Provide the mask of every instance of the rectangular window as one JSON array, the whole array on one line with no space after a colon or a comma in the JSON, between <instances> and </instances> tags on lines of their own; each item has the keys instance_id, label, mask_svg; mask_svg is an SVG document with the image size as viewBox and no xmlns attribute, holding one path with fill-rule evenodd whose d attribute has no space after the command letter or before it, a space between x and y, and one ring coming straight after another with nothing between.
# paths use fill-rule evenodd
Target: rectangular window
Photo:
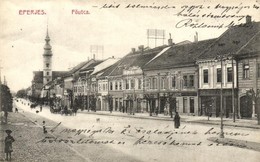
<instances>
[{"instance_id":1,"label":"rectangular window","mask_svg":"<svg viewBox=\"0 0 260 162\"><path fill-rule=\"evenodd\" d=\"M194 75L189 75L189 87L194 87Z\"/></svg>"},{"instance_id":2,"label":"rectangular window","mask_svg":"<svg viewBox=\"0 0 260 162\"><path fill-rule=\"evenodd\" d=\"M113 90L113 85L111 81L110 84L110 90Z\"/></svg>"},{"instance_id":3,"label":"rectangular window","mask_svg":"<svg viewBox=\"0 0 260 162\"><path fill-rule=\"evenodd\" d=\"M208 73L208 69L204 69L203 72L203 83L208 83L208 76L209 78Z\"/></svg>"},{"instance_id":4,"label":"rectangular window","mask_svg":"<svg viewBox=\"0 0 260 162\"><path fill-rule=\"evenodd\" d=\"M122 82L120 80L119 85L119 90L122 90Z\"/></svg>"},{"instance_id":5,"label":"rectangular window","mask_svg":"<svg viewBox=\"0 0 260 162\"><path fill-rule=\"evenodd\" d=\"M174 75L172 78L172 88L175 88L176 86L176 77Z\"/></svg>"},{"instance_id":6,"label":"rectangular window","mask_svg":"<svg viewBox=\"0 0 260 162\"><path fill-rule=\"evenodd\" d=\"M141 88L142 83L140 77L138 80L138 89L142 89Z\"/></svg>"},{"instance_id":7,"label":"rectangular window","mask_svg":"<svg viewBox=\"0 0 260 162\"><path fill-rule=\"evenodd\" d=\"M133 79L131 79L131 89L134 89L135 87L135 80Z\"/></svg>"},{"instance_id":8,"label":"rectangular window","mask_svg":"<svg viewBox=\"0 0 260 162\"><path fill-rule=\"evenodd\" d=\"M115 90L118 90L118 82L115 82Z\"/></svg>"},{"instance_id":9,"label":"rectangular window","mask_svg":"<svg viewBox=\"0 0 260 162\"><path fill-rule=\"evenodd\" d=\"M184 87L188 87L188 81L187 77L188 79L187 75L184 75L183 78L183 85Z\"/></svg>"},{"instance_id":10,"label":"rectangular window","mask_svg":"<svg viewBox=\"0 0 260 162\"><path fill-rule=\"evenodd\" d=\"M165 77L162 77L161 80L161 89L165 89L165 81L166 81Z\"/></svg>"},{"instance_id":11,"label":"rectangular window","mask_svg":"<svg viewBox=\"0 0 260 162\"><path fill-rule=\"evenodd\" d=\"M217 68L217 82L220 83L222 79L221 68Z\"/></svg>"},{"instance_id":12,"label":"rectangular window","mask_svg":"<svg viewBox=\"0 0 260 162\"><path fill-rule=\"evenodd\" d=\"M129 83L127 79L125 81L126 89L129 89Z\"/></svg>"},{"instance_id":13,"label":"rectangular window","mask_svg":"<svg viewBox=\"0 0 260 162\"><path fill-rule=\"evenodd\" d=\"M243 67L243 77L244 79L249 78L249 67L250 69L249 64L244 64Z\"/></svg>"},{"instance_id":14,"label":"rectangular window","mask_svg":"<svg viewBox=\"0 0 260 162\"><path fill-rule=\"evenodd\" d=\"M227 82L232 82L232 67L228 67L227 70Z\"/></svg>"},{"instance_id":15,"label":"rectangular window","mask_svg":"<svg viewBox=\"0 0 260 162\"><path fill-rule=\"evenodd\" d=\"M153 89L157 89L157 78L153 78L152 80L153 84L152 82L153 86Z\"/></svg>"},{"instance_id":16,"label":"rectangular window","mask_svg":"<svg viewBox=\"0 0 260 162\"><path fill-rule=\"evenodd\" d=\"M49 63L46 63L46 68L48 68L49 67Z\"/></svg>"},{"instance_id":17,"label":"rectangular window","mask_svg":"<svg viewBox=\"0 0 260 162\"><path fill-rule=\"evenodd\" d=\"M105 84L103 84L103 92L105 89Z\"/></svg>"},{"instance_id":18,"label":"rectangular window","mask_svg":"<svg viewBox=\"0 0 260 162\"><path fill-rule=\"evenodd\" d=\"M49 72L45 73L48 75L49 75Z\"/></svg>"}]
</instances>

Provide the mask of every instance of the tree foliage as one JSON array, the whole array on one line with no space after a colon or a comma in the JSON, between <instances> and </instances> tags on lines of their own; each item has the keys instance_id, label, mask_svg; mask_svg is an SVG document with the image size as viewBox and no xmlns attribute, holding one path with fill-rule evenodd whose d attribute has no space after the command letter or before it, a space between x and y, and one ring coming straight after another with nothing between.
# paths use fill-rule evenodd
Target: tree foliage
<instances>
[{"instance_id":1,"label":"tree foliage","mask_svg":"<svg viewBox=\"0 0 260 162\"><path fill-rule=\"evenodd\" d=\"M5 85L1 85L1 97L2 109L0 110L5 111L12 112L12 108L13 100L9 87Z\"/></svg>"},{"instance_id":2,"label":"tree foliage","mask_svg":"<svg viewBox=\"0 0 260 162\"><path fill-rule=\"evenodd\" d=\"M27 94L26 90L24 89L22 89L18 91L16 95L16 97L21 98L25 98Z\"/></svg>"}]
</instances>

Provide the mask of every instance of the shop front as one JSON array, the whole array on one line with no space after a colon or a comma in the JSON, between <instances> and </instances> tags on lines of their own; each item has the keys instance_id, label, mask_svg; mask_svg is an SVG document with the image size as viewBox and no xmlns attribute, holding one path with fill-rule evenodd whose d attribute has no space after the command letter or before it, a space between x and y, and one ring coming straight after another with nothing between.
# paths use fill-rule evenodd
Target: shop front
<instances>
[{"instance_id":1,"label":"shop front","mask_svg":"<svg viewBox=\"0 0 260 162\"><path fill-rule=\"evenodd\" d=\"M203 116L218 117L222 114L220 114L221 108L221 90L219 89L207 89L205 90L199 90L199 102L200 100L199 109L199 115ZM232 103L232 89L223 89L222 93L223 97L222 103L223 105L223 116L227 118L232 117L233 112ZM235 94L234 92L235 107L237 107L237 90L234 90Z\"/></svg>"}]
</instances>

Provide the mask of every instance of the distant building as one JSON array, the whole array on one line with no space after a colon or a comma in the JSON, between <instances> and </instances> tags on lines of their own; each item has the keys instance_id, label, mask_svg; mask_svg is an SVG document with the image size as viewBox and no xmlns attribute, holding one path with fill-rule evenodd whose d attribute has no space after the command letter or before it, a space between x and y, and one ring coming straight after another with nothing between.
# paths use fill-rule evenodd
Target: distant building
<instances>
[{"instance_id":1,"label":"distant building","mask_svg":"<svg viewBox=\"0 0 260 162\"><path fill-rule=\"evenodd\" d=\"M32 98L36 99L39 98L47 97L47 95L51 96L48 93L48 91L42 91L42 89L48 89L48 87L46 85L51 81L59 77L63 76L66 72L67 71L52 71L52 56L53 56L52 52L52 48L49 42L50 42L50 38L48 32L48 28L47 30L47 34L46 34L44 50L43 57L43 70L41 71L34 71L33 74L32 87L31 85L32 93L31 91Z\"/></svg>"}]
</instances>

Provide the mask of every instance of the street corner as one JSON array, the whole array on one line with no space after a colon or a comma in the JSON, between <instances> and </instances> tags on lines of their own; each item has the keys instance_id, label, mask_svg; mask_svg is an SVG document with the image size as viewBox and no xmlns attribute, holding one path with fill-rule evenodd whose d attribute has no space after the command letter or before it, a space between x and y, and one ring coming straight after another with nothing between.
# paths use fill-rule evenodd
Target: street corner
<instances>
[{"instance_id":1,"label":"street corner","mask_svg":"<svg viewBox=\"0 0 260 162\"><path fill-rule=\"evenodd\" d=\"M243 140L240 140L228 138L212 137L208 138L207 140L214 142L216 145L221 146L230 146L237 147L245 149L248 149L260 152L260 143Z\"/></svg>"}]
</instances>

